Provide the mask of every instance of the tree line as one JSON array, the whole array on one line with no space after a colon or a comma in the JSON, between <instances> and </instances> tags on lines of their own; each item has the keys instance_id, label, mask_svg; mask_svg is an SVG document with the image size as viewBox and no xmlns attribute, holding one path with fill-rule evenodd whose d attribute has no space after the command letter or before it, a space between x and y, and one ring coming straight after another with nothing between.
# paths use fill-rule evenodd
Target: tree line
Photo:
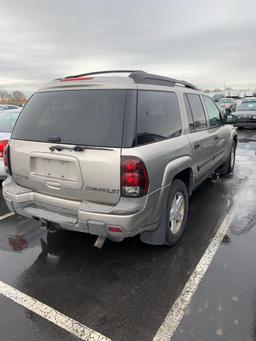
<instances>
[{"instance_id":1,"label":"tree line","mask_svg":"<svg viewBox=\"0 0 256 341\"><path fill-rule=\"evenodd\" d=\"M1 90L0 88L0 104L12 104L21 106L25 104L27 100L27 98L24 93L18 90L17 90L10 92L5 90Z\"/></svg>"}]
</instances>

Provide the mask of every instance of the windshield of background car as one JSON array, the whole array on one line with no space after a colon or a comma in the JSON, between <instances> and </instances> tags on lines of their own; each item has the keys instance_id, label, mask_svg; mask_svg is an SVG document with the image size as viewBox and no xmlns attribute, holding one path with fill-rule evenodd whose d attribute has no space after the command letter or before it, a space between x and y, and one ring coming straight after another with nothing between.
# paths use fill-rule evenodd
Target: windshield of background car
<instances>
[{"instance_id":1,"label":"windshield of background car","mask_svg":"<svg viewBox=\"0 0 256 341\"><path fill-rule=\"evenodd\" d=\"M13 139L43 142L49 142L49 137L54 136L59 137L60 143L71 144L77 144L93 146L120 147L122 143L123 121L125 108L126 90L114 90L81 90L55 91L39 93L34 94L23 110L21 115L16 124L12 136Z\"/></svg>"},{"instance_id":2,"label":"windshield of background car","mask_svg":"<svg viewBox=\"0 0 256 341\"><path fill-rule=\"evenodd\" d=\"M221 99L220 102L223 103L233 103L233 100L231 99L225 98L227 99Z\"/></svg>"},{"instance_id":3,"label":"windshield of background car","mask_svg":"<svg viewBox=\"0 0 256 341\"><path fill-rule=\"evenodd\" d=\"M240 104L238 108L238 111L252 111L250 110L255 111L256 109L256 101L251 101L253 102L245 102Z\"/></svg>"},{"instance_id":4,"label":"windshield of background car","mask_svg":"<svg viewBox=\"0 0 256 341\"><path fill-rule=\"evenodd\" d=\"M0 132L11 132L18 117L20 113L20 111L12 111L6 110L0 113Z\"/></svg>"},{"instance_id":5,"label":"windshield of background car","mask_svg":"<svg viewBox=\"0 0 256 341\"><path fill-rule=\"evenodd\" d=\"M256 99L254 98L246 98L242 100L242 103L247 102L251 102L256 101Z\"/></svg>"}]
</instances>

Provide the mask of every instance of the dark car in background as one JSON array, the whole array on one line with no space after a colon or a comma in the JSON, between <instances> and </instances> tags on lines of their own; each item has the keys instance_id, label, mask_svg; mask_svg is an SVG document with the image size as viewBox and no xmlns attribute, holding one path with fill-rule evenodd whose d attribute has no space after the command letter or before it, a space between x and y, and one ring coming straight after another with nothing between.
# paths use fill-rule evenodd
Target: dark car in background
<instances>
[{"instance_id":1,"label":"dark car in background","mask_svg":"<svg viewBox=\"0 0 256 341\"><path fill-rule=\"evenodd\" d=\"M251 102L256 101L256 97L246 97L242 99L240 103Z\"/></svg>"},{"instance_id":2,"label":"dark car in background","mask_svg":"<svg viewBox=\"0 0 256 341\"><path fill-rule=\"evenodd\" d=\"M237 106L237 111L232 114L235 115L237 119L235 126L242 128L247 127L249 128L256 127L256 101L254 100L250 101L247 101L242 103Z\"/></svg>"}]
</instances>

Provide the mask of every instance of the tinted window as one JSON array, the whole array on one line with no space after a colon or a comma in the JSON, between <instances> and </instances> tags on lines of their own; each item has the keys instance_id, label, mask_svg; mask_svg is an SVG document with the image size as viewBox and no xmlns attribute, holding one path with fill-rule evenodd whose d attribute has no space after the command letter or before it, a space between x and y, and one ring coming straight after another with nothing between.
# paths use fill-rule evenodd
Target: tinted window
<instances>
[{"instance_id":1,"label":"tinted window","mask_svg":"<svg viewBox=\"0 0 256 341\"><path fill-rule=\"evenodd\" d=\"M203 96L204 104L205 104L206 112L208 116L210 124L210 126L215 126L220 124L220 116L219 111L215 104L212 100L212 99L206 96Z\"/></svg>"},{"instance_id":2,"label":"tinted window","mask_svg":"<svg viewBox=\"0 0 256 341\"><path fill-rule=\"evenodd\" d=\"M50 136L56 136L61 139L61 143L74 144L79 144L95 146L120 147L122 142L123 120L125 104L126 90L87 90L71 91L67 91L55 91L35 94L26 105L14 129L12 137L16 139L47 142Z\"/></svg>"},{"instance_id":3,"label":"tinted window","mask_svg":"<svg viewBox=\"0 0 256 341\"><path fill-rule=\"evenodd\" d=\"M176 94L169 92L145 91L138 91L138 96L137 128L137 145L145 144L178 136L182 133L182 127L179 106Z\"/></svg>"},{"instance_id":4,"label":"tinted window","mask_svg":"<svg viewBox=\"0 0 256 341\"><path fill-rule=\"evenodd\" d=\"M15 112L7 110L4 111L0 113L0 132L11 132L16 121L20 113L20 111L15 111Z\"/></svg>"},{"instance_id":5,"label":"tinted window","mask_svg":"<svg viewBox=\"0 0 256 341\"><path fill-rule=\"evenodd\" d=\"M194 120L195 126L197 128L202 128L207 126L206 118L205 115L202 103L199 95L189 94L185 95L187 96L190 106Z\"/></svg>"},{"instance_id":6,"label":"tinted window","mask_svg":"<svg viewBox=\"0 0 256 341\"><path fill-rule=\"evenodd\" d=\"M188 119L190 130L195 130L195 126L192 113L190 106L190 105L186 96L185 94L184 96L184 100L186 108L186 112L187 112Z\"/></svg>"}]
</instances>

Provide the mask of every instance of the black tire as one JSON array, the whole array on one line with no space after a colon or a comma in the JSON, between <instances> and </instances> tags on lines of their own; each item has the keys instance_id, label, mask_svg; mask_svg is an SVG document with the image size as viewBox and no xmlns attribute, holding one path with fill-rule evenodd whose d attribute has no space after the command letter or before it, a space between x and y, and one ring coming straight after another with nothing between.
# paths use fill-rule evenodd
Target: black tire
<instances>
[{"instance_id":1,"label":"black tire","mask_svg":"<svg viewBox=\"0 0 256 341\"><path fill-rule=\"evenodd\" d=\"M166 236L165 243L166 245L171 246L178 242L182 235L186 226L188 213L189 199L189 195L187 187L181 180L177 179L176 178L171 185L167 201L166 214ZM173 202L176 196L177 199L179 194L180 195L181 195L184 202L184 212L183 217L181 222L179 222L180 226L175 234L172 230L172 225L170 222L170 213Z\"/></svg>"},{"instance_id":2,"label":"black tire","mask_svg":"<svg viewBox=\"0 0 256 341\"><path fill-rule=\"evenodd\" d=\"M219 172L220 175L227 175L233 173L235 163L236 151L236 142L234 141L232 146L230 154L228 160L220 167Z\"/></svg>"}]
</instances>

